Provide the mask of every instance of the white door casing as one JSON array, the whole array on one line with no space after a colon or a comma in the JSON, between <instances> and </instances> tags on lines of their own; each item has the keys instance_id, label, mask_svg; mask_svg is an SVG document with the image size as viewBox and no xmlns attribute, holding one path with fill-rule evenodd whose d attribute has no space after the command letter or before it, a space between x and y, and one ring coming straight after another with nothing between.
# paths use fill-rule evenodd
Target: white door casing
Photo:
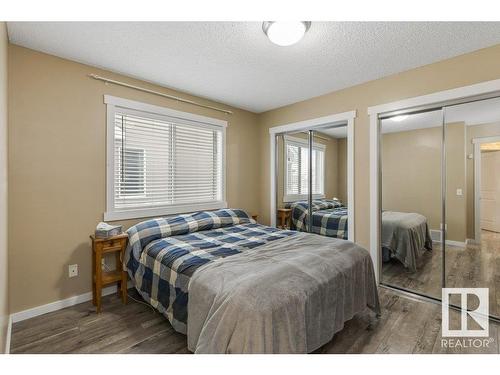
<instances>
[{"instance_id":1,"label":"white door casing","mask_svg":"<svg viewBox=\"0 0 500 375\"><path fill-rule=\"evenodd\" d=\"M496 142L500 142L500 136L493 136L491 137L483 137L475 138L471 141L474 145L474 227L475 237L474 239L476 243L481 243L481 217L483 216L482 211L481 197L482 181L482 161L481 144ZM485 182L488 184L488 181Z\"/></svg>"},{"instance_id":2,"label":"white door casing","mask_svg":"<svg viewBox=\"0 0 500 375\"><path fill-rule=\"evenodd\" d=\"M497 232L500 232L500 151L494 151L492 152L481 152L481 174L480 205L480 228L486 230Z\"/></svg>"}]
</instances>

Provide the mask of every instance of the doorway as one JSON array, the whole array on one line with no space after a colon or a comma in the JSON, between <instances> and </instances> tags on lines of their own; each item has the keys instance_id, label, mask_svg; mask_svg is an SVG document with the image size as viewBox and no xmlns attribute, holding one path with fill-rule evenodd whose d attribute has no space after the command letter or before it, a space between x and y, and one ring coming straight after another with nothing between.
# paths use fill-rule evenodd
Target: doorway
<instances>
[{"instance_id":1,"label":"doorway","mask_svg":"<svg viewBox=\"0 0 500 375\"><path fill-rule=\"evenodd\" d=\"M475 203L475 241L480 244L483 231L487 231L496 233L500 233L500 137L495 136L473 138L475 167L474 169Z\"/></svg>"}]
</instances>

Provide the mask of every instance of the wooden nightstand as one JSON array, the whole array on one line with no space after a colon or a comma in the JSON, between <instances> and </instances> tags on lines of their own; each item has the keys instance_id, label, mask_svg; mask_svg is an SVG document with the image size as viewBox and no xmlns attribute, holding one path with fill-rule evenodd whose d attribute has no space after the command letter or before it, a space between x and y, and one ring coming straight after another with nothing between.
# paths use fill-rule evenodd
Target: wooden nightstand
<instances>
[{"instance_id":1,"label":"wooden nightstand","mask_svg":"<svg viewBox=\"0 0 500 375\"><path fill-rule=\"evenodd\" d=\"M291 225L290 221L291 217L291 209L285 208L278 208L277 213L278 211L278 228L285 229L289 229Z\"/></svg>"},{"instance_id":2,"label":"wooden nightstand","mask_svg":"<svg viewBox=\"0 0 500 375\"><path fill-rule=\"evenodd\" d=\"M101 311L101 296L103 286L117 282L118 289L118 293L121 297L124 304L127 302L127 273L123 269L123 259L128 240L128 234L119 235L104 239L97 238L93 235L90 236L92 243L92 260L93 274L92 281L93 303L96 307L97 314ZM116 267L115 271L102 271L102 258L105 253L115 253Z\"/></svg>"}]
</instances>

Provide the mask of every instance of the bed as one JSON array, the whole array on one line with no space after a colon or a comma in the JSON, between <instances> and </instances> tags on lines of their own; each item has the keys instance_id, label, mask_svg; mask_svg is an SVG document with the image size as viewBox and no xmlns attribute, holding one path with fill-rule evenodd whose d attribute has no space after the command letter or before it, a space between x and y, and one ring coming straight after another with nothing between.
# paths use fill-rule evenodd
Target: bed
<instances>
[{"instance_id":1,"label":"bed","mask_svg":"<svg viewBox=\"0 0 500 375\"><path fill-rule=\"evenodd\" d=\"M242 210L225 209L209 212L201 212L169 218L152 219L133 226L128 230L129 242L124 259L124 267L140 295L168 319L176 331L187 334L188 349L196 353L305 353L313 351L331 340L334 334L342 329L345 322L368 307L379 313L379 303L372 262L367 251L351 242L293 231L281 230L258 224Z\"/></svg>"},{"instance_id":2,"label":"bed","mask_svg":"<svg viewBox=\"0 0 500 375\"><path fill-rule=\"evenodd\" d=\"M384 261L397 258L410 272L415 272L417 268L417 260L426 250L432 250L432 243L426 217L417 213L407 213L391 211L382 211L382 236L381 241ZM312 233L338 238L348 239L348 219L347 208L339 200L323 200L313 200L312 205L313 210ZM308 201L298 201L286 204L286 207L291 209L291 230L307 231L308 223Z\"/></svg>"}]
</instances>

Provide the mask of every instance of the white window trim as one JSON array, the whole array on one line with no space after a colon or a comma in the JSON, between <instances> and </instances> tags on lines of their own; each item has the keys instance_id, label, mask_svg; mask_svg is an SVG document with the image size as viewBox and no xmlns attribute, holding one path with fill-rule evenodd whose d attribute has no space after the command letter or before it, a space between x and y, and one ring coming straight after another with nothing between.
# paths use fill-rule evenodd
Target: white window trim
<instances>
[{"instance_id":1,"label":"white window trim","mask_svg":"<svg viewBox=\"0 0 500 375\"><path fill-rule=\"evenodd\" d=\"M110 221L143 218L193 212L204 210L213 210L227 207L226 196L226 130L228 123L227 121L194 114L175 110L168 108L144 103L112 96L108 95L104 95L104 103L106 107L107 114L106 123L107 134L106 139L106 210L103 215L105 221ZM222 200L215 202L198 202L194 204L182 204L148 208L121 210L116 210L114 206L114 192L115 188L114 179L114 168L115 164L114 155L114 119L117 109L131 113L135 111L147 112L150 116L165 120L173 120L177 123L188 123L192 125L194 122L201 127L210 128L215 128L222 131Z\"/></svg>"},{"instance_id":2,"label":"white window trim","mask_svg":"<svg viewBox=\"0 0 500 375\"><path fill-rule=\"evenodd\" d=\"M283 197L283 203L293 202L299 200L307 199L308 195L306 194L287 194L288 178L286 163L287 163L286 158L287 152L286 147L288 144L295 145L302 147L308 147L308 141L304 139L299 138L287 135L284 135L284 145L283 149L284 155L283 163L284 161L284 183L283 188L284 192ZM325 178L326 166L325 160L323 163L323 194L313 194L313 199L321 199L325 198ZM326 145L319 143L315 143L312 148L317 150L322 151L326 160Z\"/></svg>"}]
</instances>

